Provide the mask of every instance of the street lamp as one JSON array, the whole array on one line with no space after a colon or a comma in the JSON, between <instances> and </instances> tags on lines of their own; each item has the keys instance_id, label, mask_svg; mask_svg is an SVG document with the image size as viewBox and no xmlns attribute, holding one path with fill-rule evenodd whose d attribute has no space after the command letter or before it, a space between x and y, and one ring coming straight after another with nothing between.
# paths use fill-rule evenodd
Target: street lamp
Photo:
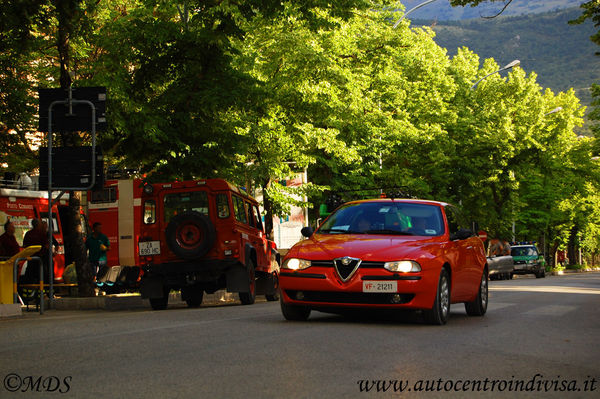
<instances>
[{"instance_id":1,"label":"street lamp","mask_svg":"<svg viewBox=\"0 0 600 399\"><path fill-rule=\"evenodd\" d=\"M474 90L481 81L494 74L497 73L510 69L520 64L520 60L514 60L500 69L491 73L488 74L477 81L471 86L471 90Z\"/></svg>"},{"instance_id":2,"label":"street lamp","mask_svg":"<svg viewBox=\"0 0 600 399\"><path fill-rule=\"evenodd\" d=\"M545 116L555 113L559 112L563 110L563 108L559 106L552 110L547 113L544 114L544 116Z\"/></svg>"},{"instance_id":3,"label":"street lamp","mask_svg":"<svg viewBox=\"0 0 600 399\"><path fill-rule=\"evenodd\" d=\"M399 18L393 26L394 29L398 26L405 17L414 11L419 8L435 1L437 0L428 0L421 3L407 11L401 18Z\"/></svg>"}]
</instances>

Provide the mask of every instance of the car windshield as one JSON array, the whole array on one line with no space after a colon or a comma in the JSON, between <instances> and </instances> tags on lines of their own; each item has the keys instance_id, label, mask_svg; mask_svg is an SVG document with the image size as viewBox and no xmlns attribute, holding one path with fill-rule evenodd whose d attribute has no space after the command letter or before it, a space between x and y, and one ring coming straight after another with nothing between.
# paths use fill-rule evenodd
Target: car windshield
<instances>
[{"instance_id":1,"label":"car windshield","mask_svg":"<svg viewBox=\"0 0 600 399\"><path fill-rule=\"evenodd\" d=\"M376 201L370 202L351 203L344 205L331 215L320 227L316 233L321 234L370 234L403 235L436 236L444 233L444 225L440 208L436 205L401 202L391 202Z\"/></svg>"},{"instance_id":2,"label":"car windshield","mask_svg":"<svg viewBox=\"0 0 600 399\"><path fill-rule=\"evenodd\" d=\"M511 255L514 256L537 256L538 254L536 248L532 247L513 247L511 250Z\"/></svg>"}]
</instances>

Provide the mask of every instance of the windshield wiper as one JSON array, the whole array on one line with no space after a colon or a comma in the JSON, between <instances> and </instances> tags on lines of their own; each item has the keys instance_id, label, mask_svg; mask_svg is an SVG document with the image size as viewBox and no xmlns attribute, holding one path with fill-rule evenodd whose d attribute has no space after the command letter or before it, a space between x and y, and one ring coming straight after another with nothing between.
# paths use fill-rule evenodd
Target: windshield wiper
<instances>
[{"instance_id":1,"label":"windshield wiper","mask_svg":"<svg viewBox=\"0 0 600 399\"><path fill-rule=\"evenodd\" d=\"M376 230L368 230L363 233L368 234L382 234L401 235L413 235L413 234L409 232L405 232L391 229L378 229Z\"/></svg>"},{"instance_id":2,"label":"windshield wiper","mask_svg":"<svg viewBox=\"0 0 600 399\"><path fill-rule=\"evenodd\" d=\"M319 233L331 233L350 234L363 234L363 232L350 230L337 228L333 228L329 229L321 229L316 232Z\"/></svg>"}]
</instances>

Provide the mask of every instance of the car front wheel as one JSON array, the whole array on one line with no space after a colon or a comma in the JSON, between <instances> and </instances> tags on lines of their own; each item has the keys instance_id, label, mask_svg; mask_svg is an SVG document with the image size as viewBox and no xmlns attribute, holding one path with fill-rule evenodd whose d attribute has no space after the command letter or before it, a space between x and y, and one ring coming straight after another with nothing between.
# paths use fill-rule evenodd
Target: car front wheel
<instances>
[{"instance_id":1,"label":"car front wheel","mask_svg":"<svg viewBox=\"0 0 600 399\"><path fill-rule=\"evenodd\" d=\"M484 270L481 280L478 293L474 301L465 303L465 308L468 315L473 316L482 316L486 313L487 309L488 299L488 279L487 272L488 271Z\"/></svg>"},{"instance_id":2,"label":"car front wheel","mask_svg":"<svg viewBox=\"0 0 600 399\"><path fill-rule=\"evenodd\" d=\"M423 317L428 324L439 325L446 324L449 315L450 305L450 280L446 269L442 268L439 279L435 300L432 308L423 311Z\"/></svg>"},{"instance_id":3,"label":"car front wheel","mask_svg":"<svg viewBox=\"0 0 600 399\"><path fill-rule=\"evenodd\" d=\"M280 296L280 304L283 316L286 320L295 321L306 321L311 313L311 309L305 306L291 305L285 303Z\"/></svg>"},{"instance_id":4,"label":"car front wheel","mask_svg":"<svg viewBox=\"0 0 600 399\"><path fill-rule=\"evenodd\" d=\"M545 276L545 269L540 269L539 271L535 273L536 278L544 278Z\"/></svg>"}]
</instances>

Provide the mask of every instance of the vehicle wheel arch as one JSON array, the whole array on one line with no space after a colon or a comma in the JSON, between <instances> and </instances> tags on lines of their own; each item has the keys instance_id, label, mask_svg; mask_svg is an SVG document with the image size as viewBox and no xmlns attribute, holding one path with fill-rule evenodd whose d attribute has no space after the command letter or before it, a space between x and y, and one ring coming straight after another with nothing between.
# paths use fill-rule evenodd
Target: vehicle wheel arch
<instances>
[{"instance_id":1,"label":"vehicle wheel arch","mask_svg":"<svg viewBox=\"0 0 600 399\"><path fill-rule=\"evenodd\" d=\"M258 266L257 259L257 255L256 250L251 244L247 243L245 245L245 251L244 265L248 265L248 260L252 260L256 268Z\"/></svg>"},{"instance_id":2,"label":"vehicle wheel arch","mask_svg":"<svg viewBox=\"0 0 600 399\"><path fill-rule=\"evenodd\" d=\"M442 268L440 269L446 269L447 273L448 273L448 277L450 288L450 290L452 290L453 284L452 272L452 268L449 262L445 262L442 266ZM441 270L439 271L441 272Z\"/></svg>"},{"instance_id":3,"label":"vehicle wheel arch","mask_svg":"<svg viewBox=\"0 0 600 399\"><path fill-rule=\"evenodd\" d=\"M274 251L272 248L271 253L275 255L276 260L279 265L281 265L281 256L279 252L275 250Z\"/></svg>"}]
</instances>

